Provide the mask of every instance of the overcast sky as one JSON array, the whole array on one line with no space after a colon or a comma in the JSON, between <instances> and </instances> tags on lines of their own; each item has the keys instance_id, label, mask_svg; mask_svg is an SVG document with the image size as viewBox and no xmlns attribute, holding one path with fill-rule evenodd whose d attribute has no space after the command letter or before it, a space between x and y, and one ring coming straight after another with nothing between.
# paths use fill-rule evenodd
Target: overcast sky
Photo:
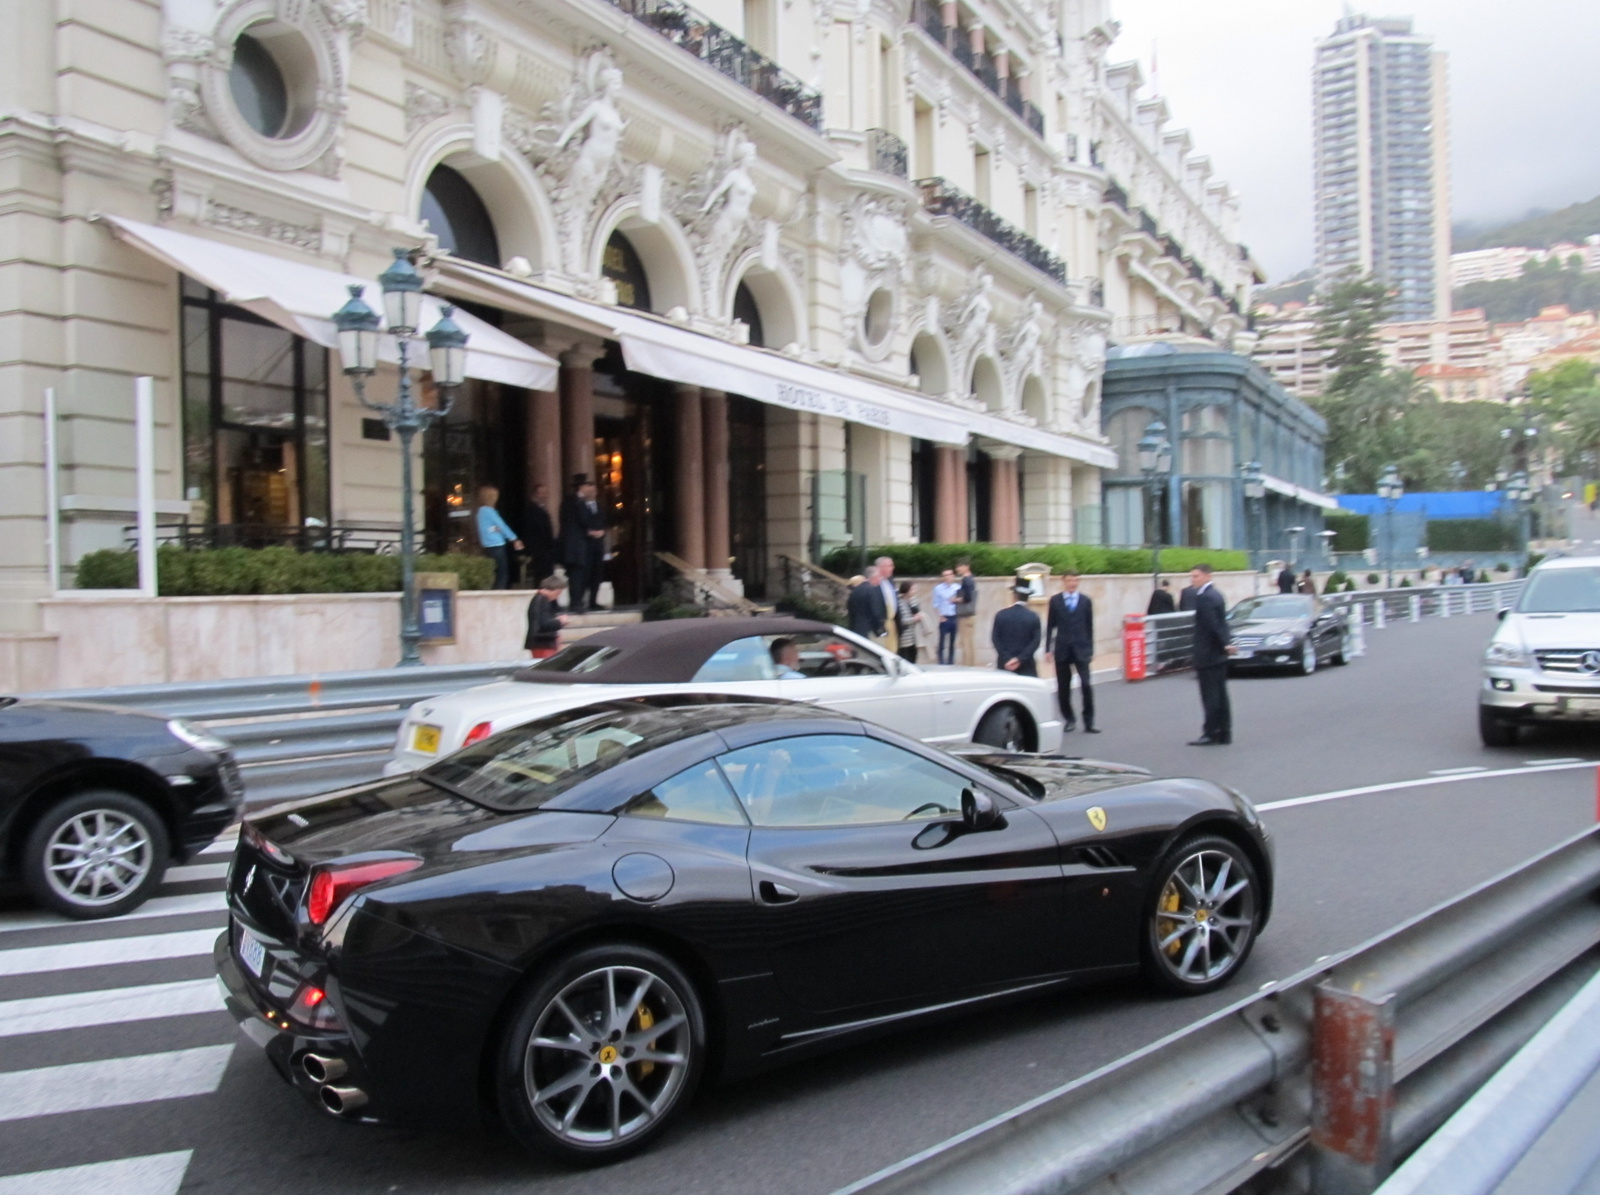
<instances>
[{"instance_id":1,"label":"overcast sky","mask_svg":"<svg viewBox=\"0 0 1600 1195\"><path fill-rule=\"evenodd\" d=\"M1217 178L1226 178L1242 196L1242 236L1275 281L1312 264L1310 70L1313 43L1331 32L1344 7L1338 0L1112 0L1123 31L1108 55L1111 62L1138 59L1149 81L1154 47L1161 89L1174 115L1169 128L1189 127L1198 153L1211 155ZM1399 0L1394 4L1354 8L1374 16L1408 16L1450 56L1454 219L1479 221L1517 218L1531 207L1555 208L1600 195L1600 4L1593 0Z\"/></svg>"}]
</instances>

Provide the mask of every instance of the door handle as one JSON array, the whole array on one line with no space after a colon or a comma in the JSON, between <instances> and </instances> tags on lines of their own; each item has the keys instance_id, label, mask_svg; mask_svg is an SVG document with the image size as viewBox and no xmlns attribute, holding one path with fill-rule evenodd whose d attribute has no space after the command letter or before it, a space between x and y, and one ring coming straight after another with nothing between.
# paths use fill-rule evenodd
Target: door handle
<instances>
[{"instance_id":1,"label":"door handle","mask_svg":"<svg viewBox=\"0 0 1600 1195\"><path fill-rule=\"evenodd\" d=\"M792 902L798 899L798 893L786 886L769 881L761 881L758 886L759 893L763 901L770 904L784 904Z\"/></svg>"}]
</instances>

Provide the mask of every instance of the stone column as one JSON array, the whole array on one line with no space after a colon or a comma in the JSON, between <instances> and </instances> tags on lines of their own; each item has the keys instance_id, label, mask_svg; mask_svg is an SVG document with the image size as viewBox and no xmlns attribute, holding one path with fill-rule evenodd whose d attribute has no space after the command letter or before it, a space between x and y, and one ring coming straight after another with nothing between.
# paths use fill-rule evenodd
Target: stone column
<instances>
[{"instance_id":1,"label":"stone column","mask_svg":"<svg viewBox=\"0 0 1600 1195\"><path fill-rule=\"evenodd\" d=\"M705 461L701 387L679 384L676 388L677 430L675 482L677 538L676 553L692 567L706 568Z\"/></svg>"},{"instance_id":2,"label":"stone column","mask_svg":"<svg viewBox=\"0 0 1600 1195\"><path fill-rule=\"evenodd\" d=\"M992 542L1003 544L1015 544L1021 541L1021 520L1018 463L1021 451L1017 446L997 444L984 449L990 459L990 529Z\"/></svg>"},{"instance_id":3,"label":"stone column","mask_svg":"<svg viewBox=\"0 0 1600 1195\"><path fill-rule=\"evenodd\" d=\"M567 479L563 474L560 396L558 392L533 392L530 397L531 408L528 422L526 453L530 498L534 484L545 484L549 490L549 500L552 514L558 509L562 498L569 488Z\"/></svg>"},{"instance_id":4,"label":"stone column","mask_svg":"<svg viewBox=\"0 0 1600 1195\"><path fill-rule=\"evenodd\" d=\"M559 354L561 364L560 377L563 485L553 488L553 493L565 493L570 487L570 476L579 473L593 475L595 467L594 462L593 364L603 352L603 346L590 343L581 343Z\"/></svg>"},{"instance_id":5,"label":"stone column","mask_svg":"<svg viewBox=\"0 0 1600 1195\"><path fill-rule=\"evenodd\" d=\"M936 448L937 458L937 484L935 534L938 541L944 543L966 542L968 537L966 451L964 447L940 445Z\"/></svg>"},{"instance_id":6,"label":"stone column","mask_svg":"<svg viewBox=\"0 0 1600 1195\"><path fill-rule=\"evenodd\" d=\"M720 576L731 576L731 543L729 497L730 466L729 457L729 437L726 394L720 390L705 389L702 396L704 499L704 537L705 567Z\"/></svg>"}]
</instances>

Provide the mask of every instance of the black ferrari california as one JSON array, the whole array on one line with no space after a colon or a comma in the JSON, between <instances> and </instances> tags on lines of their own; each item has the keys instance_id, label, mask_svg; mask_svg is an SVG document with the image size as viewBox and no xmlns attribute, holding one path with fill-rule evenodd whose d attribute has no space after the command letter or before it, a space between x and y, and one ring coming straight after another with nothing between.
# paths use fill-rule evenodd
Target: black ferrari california
<instances>
[{"instance_id":1,"label":"black ferrari california","mask_svg":"<svg viewBox=\"0 0 1600 1195\"><path fill-rule=\"evenodd\" d=\"M1172 993L1209 992L1237 974L1270 912L1273 858L1266 831L1243 796L1202 780L1152 778L1140 769L982 748L943 752L855 718L802 704L700 695L606 701L520 726L470 745L419 773L283 808L245 823L227 887L231 918L214 951L232 1014L291 1084L335 1116L428 1123L499 1121L528 1146L573 1161L606 1161L642 1148L672 1123L707 1076L732 1077L914 1022L1091 979L1139 972Z\"/></svg>"}]
</instances>

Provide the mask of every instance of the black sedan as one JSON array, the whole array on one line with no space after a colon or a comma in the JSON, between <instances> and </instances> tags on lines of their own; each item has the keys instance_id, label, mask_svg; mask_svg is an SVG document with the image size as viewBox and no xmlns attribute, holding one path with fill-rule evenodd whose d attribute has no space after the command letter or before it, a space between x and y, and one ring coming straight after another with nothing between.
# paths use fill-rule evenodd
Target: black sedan
<instances>
[{"instance_id":1,"label":"black sedan","mask_svg":"<svg viewBox=\"0 0 1600 1195\"><path fill-rule=\"evenodd\" d=\"M1230 664L1233 671L1257 668L1290 668L1309 676L1323 663L1346 664L1351 650L1347 611L1322 604L1316 596L1299 594L1274 594L1242 600L1227 613L1233 644L1238 649Z\"/></svg>"},{"instance_id":2,"label":"black sedan","mask_svg":"<svg viewBox=\"0 0 1600 1195\"><path fill-rule=\"evenodd\" d=\"M100 918L126 912L144 901L160 884L167 867L198 852L237 817L244 801L243 787L228 744L202 728L177 720L106 706L0 697L0 881L21 882L39 903L73 918Z\"/></svg>"},{"instance_id":3,"label":"black sedan","mask_svg":"<svg viewBox=\"0 0 1600 1195\"><path fill-rule=\"evenodd\" d=\"M944 752L852 717L798 704L701 695L610 700L552 716L476 742L418 774L299 804L245 823L227 889L232 921L214 949L231 1012L293 1086L336 1116L430 1124L500 1121L528 1146L573 1161L605 1161L644 1147L675 1119L705 1076L732 1077L934 1016L1091 979L1140 972L1171 993L1202 993L1226 983L1242 966L1271 908L1272 854L1265 830L1243 796L1199 779L1156 780L1138 769L980 747Z\"/></svg>"}]
</instances>

